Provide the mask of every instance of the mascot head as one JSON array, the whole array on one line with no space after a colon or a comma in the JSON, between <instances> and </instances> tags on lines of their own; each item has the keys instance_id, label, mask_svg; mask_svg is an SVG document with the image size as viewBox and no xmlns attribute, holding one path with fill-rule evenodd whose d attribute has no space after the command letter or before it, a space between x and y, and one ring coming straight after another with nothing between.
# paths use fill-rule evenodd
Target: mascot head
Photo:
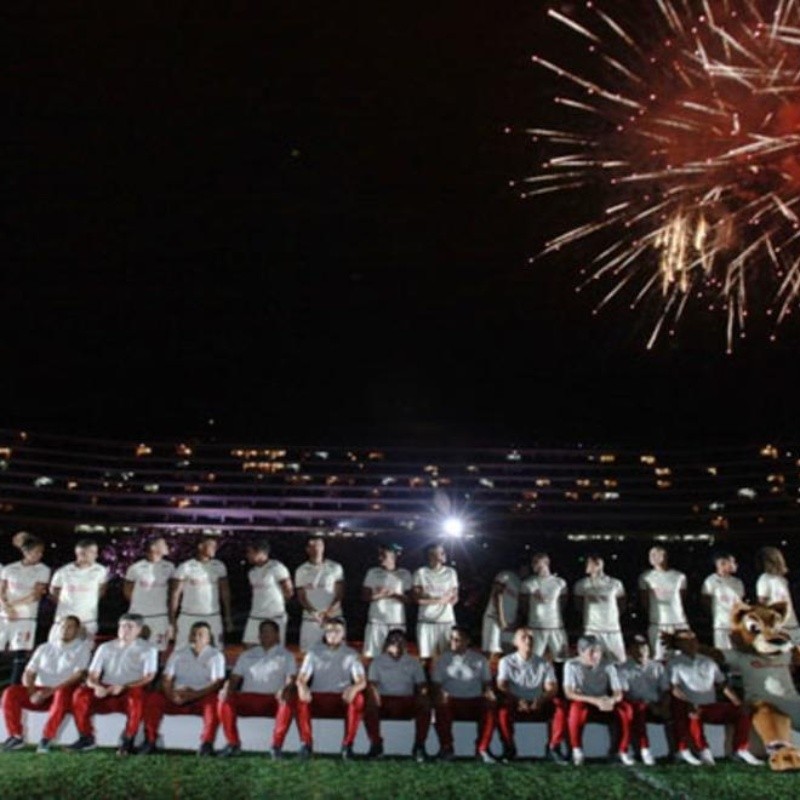
<instances>
[{"instance_id":1,"label":"mascot head","mask_svg":"<svg viewBox=\"0 0 800 800\"><path fill-rule=\"evenodd\" d=\"M770 605L737 603L732 612L732 641L737 649L754 652L767 656L788 652L793 647L789 635L783 628L787 616L788 606L787 602L775 602Z\"/></svg>"}]
</instances>

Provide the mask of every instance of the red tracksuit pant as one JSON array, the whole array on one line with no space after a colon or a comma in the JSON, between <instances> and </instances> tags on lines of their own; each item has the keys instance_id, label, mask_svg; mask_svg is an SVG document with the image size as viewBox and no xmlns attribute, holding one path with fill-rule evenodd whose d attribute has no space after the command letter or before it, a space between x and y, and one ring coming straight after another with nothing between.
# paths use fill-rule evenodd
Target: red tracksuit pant
<instances>
[{"instance_id":1,"label":"red tracksuit pant","mask_svg":"<svg viewBox=\"0 0 800 800\"><path fill-rule=\"evenodd\" d=\"M519 720L524 721L547 722L550 727L548 747L557 747L565 739L567 730L566 702L559 698L554 698L535 712L520 712L517 707L516 698L509 696L507 700L499 706L497 714L497 722L502 742L507 746L514 746L515 733L514 729L515 721Z\"/></svg>"},{"instance_id":2,"label":"red tracksuit pant","mask_svg":"<svg viewBox=\"0 0 800 800\"><path fill-rule=\"evenodd\" d=\"M378 744L382 742L380 731L380 723L382 719L415 720L415 745L421 745L426 741L430 727L431 714L429 704L413 696L391 696L381 695L381 705L377 706L371 702L367 702L364 714L364 724L371 744Z\"/></svg>"},{"instance_id":3,"label":"red tracksuit pant","mask_svg":"<svg viewBox=\"0 0 800 800\"><path fill-rule=\"evenodd\" d=\"M218 717L228 744L235 746L242 746L238 731L237 720L239 716L274 717L272 747L281 748L297 710L297 702L295 698L279 703L274 695L251 693L230 692L226 698L218 702Z\"/></svg>"},{"instance_id":4,"label":"red tracksuit pant","mask_svg":"<svg viewBox=\"0 0 800 800\"><path fill-rule=\"evenodd\" d=\"M747 748L751 723L750 715L744 706L738 706L728 702L719 702L699 706L697 714L692 713L692 706L674 697L671 701L673 716L676 745L677 750L686 750L690 744L700 751L708 747L703 728L703 723L720 724L730 724L734 725L733 746L734 751Z\"/></svg>"},{"instance_id":5,"label":"red tracksuit pant","mask_svg":"<svg viewBox=\"0 0 800 800\"><path fill-rule=\"evenodd\" d=\"M6 729L9 735L22 738L23 734L22 723L22 710L37 711L50 710L43 731L43 738L54 739L66 714L71 712L73 688L72 686L59 689L49 698L37 705L31 702L27 688L20 685L12 685L7 688L2 699L2 708Z\"/></svg>"},{"instance_id":6,"label":"red tracksuit pant","mask_svg":"<svg viewBox=\"0 0 800 800\"><path fill-rule=\"evenodd\" d=\"M116 712L126 714L127 718L124 735L130 737L134 737L142 721L145 696L144 687L138 687L127 689L122 695L97 698L92 689L84 685L74 691L72 699L72 711L78 731L83 736L93 735L92 716L97 713L103 714Z\"/></svg>"},{"instance_id":7,"label":"red tracksuit pant","mask_svg":"<svg viewBox=\"0 0 800 800\"><path fill-rule=\"evenodd\" d=\"M618 752L623 753L629 749L630 743L630 736L631 708L627 701L622 700L617 703L611 712L601 712L595 706L577 701L570 702L568 716L568 727L570 744L571 748L581 748L582 742L583 729L588 721L607 723L615 718L619 727L619 735Z\"/></svg>"},{"instance_id":8,"label":"red tracksuit pant","mask_svg":"<svg viewBox=\"0 0 800 800\"><path fill-rule=\"evenodd\" d=\"M355 739L363 714L365 702L363 692L359 693L350 704L346 704L339 693L312 693L312 699L310 703L299 701L297 708L297 721L301 742L313 748L312 718L338 718L345 717L345 731L342 746L351 746Z\"/></svg>"},{"instance_id":9,"label":"red tracksuit pant","mask_svg":"<svg viewBox=\"0 0 800 800\"><path fill-rule=\"evenodd\" d=\"M218 726L217 705L218 699L216 693L208 694L198 700L180 705L174 703L161 692L152 692L148 696L144 712L144 718L145 738L150 742L156 742L163 715L197 715L203 717L203 726L201 734L201 743L208 743L213 744Z\"/></svg>"},{"instance_id":10,"label":"red tracksuit pant","mask_svg":"<svg viewBox=\"0 0 800 800\"><path fill-rule=\"evenodd\" d=\"M482 697L468 698L457 698L449 697L445 703L436 705L436 714L435 727L442 749L448 751L453 749L453 740L452 725L454 720L465 721L476 721L478 725L478 739L476 745L477 752L488 751L496 724L496 707Z\"/></svg>"}]
</instances>

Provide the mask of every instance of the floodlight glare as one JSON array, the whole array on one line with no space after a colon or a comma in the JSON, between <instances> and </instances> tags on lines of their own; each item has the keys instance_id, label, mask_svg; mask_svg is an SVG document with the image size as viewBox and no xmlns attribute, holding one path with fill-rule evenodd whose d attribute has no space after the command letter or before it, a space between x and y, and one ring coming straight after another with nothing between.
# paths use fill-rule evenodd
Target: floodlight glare
<instances>
[{"instance_id":1,"label":"floodlight glare","mask_svg":"<svg viewBox=\"0 0 800 800\"><path fill-rule=\"evenodd\" d=\"M458 538L462 536L464 531L464 521L457 517L447 517L442 524L442 529L447 536Z\"/></svg>"}]
</instances>

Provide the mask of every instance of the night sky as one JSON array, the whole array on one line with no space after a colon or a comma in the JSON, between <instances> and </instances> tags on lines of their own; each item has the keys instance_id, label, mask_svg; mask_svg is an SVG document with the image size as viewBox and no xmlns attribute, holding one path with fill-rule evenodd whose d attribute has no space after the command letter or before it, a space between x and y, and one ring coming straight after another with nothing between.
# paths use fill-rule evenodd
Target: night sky
<instances>
[{"instance_id":1,"label":"night sky","mask_svg":"<svg viewBox=\"0 0 800 800\"><path fill-rule=\"evenodd\" d=\"M519 130L549 114L550 78L529 64L532 51L562 45L544 33L543 4L533 0L498 5L445 1L431 4L232 4L227 16L209 16L188 3L170 17L144 8L102 19L63 9L8 11L7 85L5 93L3 303L0 318L0 426L127 439L212 434L223 441L268 440L288 443L565 444L578 443L702 446L705 442L742 444L796 438L797 330L773 344L756 335L727 357L722 329L702 317L689 319L676 339L645 350L649 327L623 306L593 318L591 298L574 294L578 264L574 254L528 265L528 258L587 199L573 198L570 204L522 202L508 182L531 172L537 154Z\"/></svg>"}]
</instances>

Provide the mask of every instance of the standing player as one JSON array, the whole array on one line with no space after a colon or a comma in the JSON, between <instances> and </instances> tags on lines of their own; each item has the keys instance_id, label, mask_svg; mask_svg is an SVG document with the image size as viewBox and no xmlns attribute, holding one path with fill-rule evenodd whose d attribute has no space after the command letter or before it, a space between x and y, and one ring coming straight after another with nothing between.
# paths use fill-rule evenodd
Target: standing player
<instances>
[{"instance_id":1,"label":"standing player","mask_svg":"<svg viewBox=\"0 0 800 800\"><path fill-rule=\"evenodd\" d=\"M297 670L295 659L281 644L279 626L274 620L264 619L259 626L260 645L245 650L238 659L227 682L219 693L218 715L228 744L219 754L224 757L238 756L241 752L241 742L238 731L237 720L239 716L275 717L271 749L272 759L281 759L283 743L297 709L295 682Z\"/></svg>"},{"instance_id":2,"label":"standing player","mask_svg":"<svg viewBox=\"0 0 800 800\"><path fill-rule=\"evenodd\" d=\"M0 653L8 647L12 655L12 668L10 680L11 684L19 684L27 661L35 643L39 601L46 592L50 576L50 568L40 562L44 553L44 543L35 536L26 535L19 544L23 559L0 569Z\"/></svg>"},{"instance_id":3,"label":"standing player","mask_svg":"<svg viewBox=\"0 0 800 800\"><path fill-rule=\"evenodd\" d=\"M653 546L649 552L649 561L652 568L640 575L638 583L642 608L647 611L649 621L648 636L653 657L659 660L664 659L665 651L661 636L665 633L672 633L687 626L684 604L687 586L686 576L681 572L669 568L667 551L662 546Z\"/></svg>"},{"instance_id":4,"label":"standing player","mask_svg":"<svg viewBox=\"0 0 800 800\"><path fill-rule=\"evenodd\" d=\"M607 576L604 572L604 560L599 554L591 554L586 559L586 577L578 581L574 588L576 606L582 613L584 635L593 635L601 641L606 656L617 663L625 660L625 647L620 625L620 612L624 609L626 597L624 586L619 580Z\"/></svg>"},{"instance_id":5,"label":"standing player","mask_svg":"<svg viewBox=\"0 0 800 800\"><path fill-rule=\"evenodd\" d=\"M379 566L370 568L365 576L362 591L362 600L370 603L368 611L368 619L364 635L363 654L370 659L382 654L384 643L390 629L406 630L406 613L405 608L412 586L412 577L408 570L397 567L397 559L402 550L397 544L379 545L378 552Z\"/></svg>"},{"instance_id":6,"label":"standing player","mask_svg":"<svg viewBox=\"0 0 800 800\"><path fill-rule=\"evenodd\" d=\"M197 556L180 564L174 574L170 613L172 618L177 620L176 648L189 644L189 632L194 622L205 621L209 623L214 639L222 644L224 633L221 610L224 615L226 630L232 630L230 589L225 564L215 557L218 544L217 536L206 534L197 542Z\"/></svg>"},{"instance_id":7,"label":"standing player","mask_svg":"<svg viewBox=\"0 0 800 800\"><path fill-rule=\"evenodd\" d=\"M440 544L431 544L426 549L428 565L417 569L413 576L413 585L414 599L419 607L417 625L417 643L420 658L427 664L430 659L447 650L451 630L455 621L454 607L458 602L458 577L455 569L446 565L446 549Z\"/></svg>"},{"instance_id":8,"label":"standing player","mask_svg":"<svg viewBox=\"0 0 800 800\"><path fill-rule=\"evenodd\" d=\"M174 638L174 626L169 615L169 586L175 570L174 565L165 558L169 555L169 546L163 536L155 536L147 541L145 557L132 564L127 570L123 586L124 597L129 603L129 612L142 616L150 631L149 641L161 652L165 651L170 640Z\"/></svg>"},{"instance_id":9,"label":"standing player","mask_svg":"<svg viewBox=\"0 0 800 800\"><path fill-rule=\"evenodd\" d=\"M702 586L702 597L711 614L713 633L713 642L715 647L724 650L731 649L730 635L731 627L731 617L734 606L744 598L744 586L741 580L735 577L737 569L737 561L731 553L720 553L715 558L715 572L707 577Z\"/></svg>"},{"instance_id":10,"label":"standing player","mask_svg":"<svg viewBox=\"0 0 800 800\"><path fill-rule=\"evenodd\" d=\"M295 583L298 600L303 609L300 637L300 648L304 653L321 641L326 622L331 619L341 619L344 590L344 572L340 563L324 558L325 548L324 538L320 535L315 535L308 538L306 545L308 560L298 567L295 573Z\"/></svg>"},{"instance_id":11,"label":"standing player","mask_svg":"<svg viewBox=\"0 0 800 800\"><path fill-rule=\"evenodd\" d=\"M56 570L50 586L50 593L56 603L55 619L49 635L50 642L57 640L60 634L59 624L64 617L73 615L79 618L89 638L93 638L98 628L98 614L99 602L106 592L108 577L108 569L97 562L98 546L94 540L82 539L75 545L75 561Z\"/></svg>"},{"instance_id":12,"label":"standing player","mask_svg":"<svg viewBox=\"0 0 800 800\"><path fill-rule=\"evenodd\" d=\"M785 622L782 627L790 636L795 645L800 645L800 628L786 577L788 570L783 554L777 547L763 547L758 554L758 560L762 573L757 581L756 594L760 603L768 605L775 602L786 602L788 607Z\"/></svg>"},{"instance_id":13,"label":"standing player","mask_svg":"<svg viewBox=\"0 0 800 800\"><path fill-rule=\"evenodd\" d=\"M534 631L534 651L536 655L543 656L549 651L551 657L556 661L563 661L567 653L567 638L563 622L563 611L567 597L567 585L565 580L551 573L549 556L545 553L534 553L531 558L532 575L522 583L520 605L523 614L527 613L526 626Z\"/></svg>"},{"instance_id":14,"label":"standing player","mask_svg":"<svg viewBox=\"0 0 800 800\"><path fill-rule=\"evenodd\" d=\"M482 651L488 656L501 654L507 650L505 639L515 625L518 615L519 597L521 589L522 574L525 570L522 566L518 571L510 570L503 570L494 577L490 597L483 616L482 627Z\"/></svg>"},{"instance_id":15,"label":"standing player","mask_svg":"<svg viewBox=\"0 0 800 800\"><path fill-rule=\"evenodd\" d=\"M294 594L290 573L283 563L270 557L270 544L265 540L260 540L247 546L246 557L251 567L248 573L248 579L252 589L252 602L242 641L248 645L256 645L260 640L260 625L265 620L273 620L279 628L281 644L285 644L286 627L287 623L286 603Z\"/></svg>"},{"instance_id":16,"label":"standing player","mask_svg":"<svg viewBox=\"0 0 800 800\"><path fill-rule=\"evenodd\" d=\"M72 700L73 714L79 737L68 749L79 752L96 749L92 718L95 713L122 713L126 715L126 723L117 753L122 756L134 752L133 742L143 717L145 697L145 688L155 677L158 664L158 650L140 637L144 619L139 615L127 613L120 616L117 638L98 647L91 662L86 685L76 689Z\"/></svg>"},{"instance_id":17,"label":"standing player","mask_svg":"<svg viewBox=\"0 0 800 800\"><path fill-rule=\"evenodd\" d=\"M2 699L2 706L8 738L2 748L7 751L21 749L24 745L22 722L22 710L40 711L49 710L37 753L45 754L50 752L50 742L57 734L65 715L71 711L73 691L84 675L91 657L90 647L81 636L81 622L77 617L69 615L60 624L60 639L55 643L47 642L39 646L24 671L22 685L12 685L7 688Z\"/></svg>"}]
</instances>

